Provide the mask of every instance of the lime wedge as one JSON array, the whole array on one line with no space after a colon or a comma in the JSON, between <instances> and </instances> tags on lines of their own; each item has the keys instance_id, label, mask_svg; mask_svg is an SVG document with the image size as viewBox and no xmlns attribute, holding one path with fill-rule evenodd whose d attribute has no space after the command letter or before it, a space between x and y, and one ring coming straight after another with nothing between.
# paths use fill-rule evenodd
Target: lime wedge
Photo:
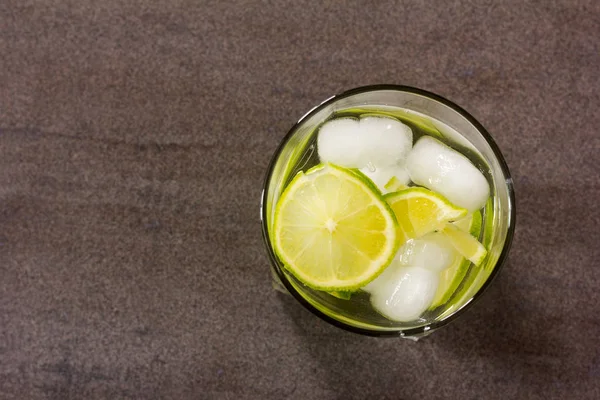
<instances>
[{"instance_id":1,"label":"lime wedge","mask_svg":"<svg viewBox=\"0 0 600 400\"><path fill-rule=\"evenodd\" d=\"M405 185L395 176L393 176L384 186L385 189L389 192L393 192L401 190L406 189L409 187Z\"/></svg>"},{"instance_id":2,"label":"lime wedge","mask_svg":"<svg viewBox=\"0 0 600 400\"><path fill-rule=\"evenodd\" d=\"M458 227L462 230L466 232L469 232L473 218L473 214L470 214L465 217L453 222L454 225Z\"/></svg>"},{"instance_id":3,"label":"lime wedge","mask_svg":"<svg viewBox=\"0 0 600 400\"><path fill-rule=\"evenodd\" d=\"M482 243L486 248L490 248L493 237L494 215L495 215L494 210L494 200L490 197L487 202L484 208L485 216L485 227L483 232L483 236Z\"/></svg>"},{"instance_id":4,"label":"lime wedge","mask_svg":"<svg viewBox=\"0 0 600 400\"><path fill-rule=\"evenodd\" d=\"M487 254L486 248L471 235L471 234L464 231L452 224L447 224L442 231L449 239L451 243L461 255L472 262L476 265L480 265Z\"/></svg>"},{"instance_id":5,"label":"lime wedge","mask_svg":"<svg viewBox=\"0 0 600 400\"><path fill-rule=\"evenodd\" d=\"M459 308L471 297L476 293L494 268L489 268L482 263L481 265L474 265L468 272L468 276L462 278L460 284L460 289L457 288L452 295L452 300L450 304L445 304L445 311L437 318L442 320ZM479 211L481 215L478 217L476 212L473 216L473 222L470 231L471 235L482 238L484 248L490 248L493 233L492 229L493 225L493 199L490 197L483 210ZM485 219L485 224L482 231L483 216ZM470 265L470 261L466 261ZM447 303L447 299L444 303Z\"/></svg>"},{"instance_id":6,"label":"lime wedge","mask_svg":"<svg viewBox=\"0 0 600 400\"><path fill-rule=\"evenodd\" d=\"M334 291L330 292L327 292L331 295L339 299L345 300L349 300L351 298L352 294L352 292L338 291Z\"/></svg>"},{"instance_id":7,"label":"lime wedge","mask_svg":"<svg viewBox=\"0 0 600 400\"><path fill-rule=\"evenodd\" d=\"M457 257L456 262L448 268L440 273L440 282L430 309L433 309L447 302L454 293L464 278L472 262L461 257Z\"/></svg>"},{"instance_id":8,"label":"lime wedge","mask_svg":"<svg viewBox=\"0 0 600 400\"><path fill-rule=\"evenodd\" d=\"M401 244L411 239L420 237L435 230L441 229L447 222L456 220L462 218L467 214L467 210L454 205L442 196L427 189L419 187L413 187L388 194L384 197L394 212L399 225L398 234L399 241Z\"/></svg>"},{"instance_id":9,"label":"lime wedge","mask_svg":"<svg viewBox=\"0 0 600 400\"><path fill-rule=\"evenodd\" d=\"M469 233L476 238L479 238L481 230L482 222L482 214L480 210L479 210L474 213L470 214L463 218L452 223L458 227L462 230Z\"/></svg>"},{"instance_id":10,"label":"lime wedge","mask_svg":"<svg viewBox=\"0 0 600 400\"><path fill-rule=\"evenodd\" d=\"M449 268L441 272L439 285L430 309L432 309L444 304L449 300L465 277L472 262L460 256ZM475 237L479 237L481 229L482 217L480 210L453 223L456 226Z\"/></svg>"},{"instance_id":11,"label":"lime wedge","mask_svg":"<svg viewBox=\"0 0 600 400\"><path fill-rule=\"evenodd\" d=\"M274 249L287 270L308 286L316 289L330 291L350 291L357 290L376 277L391 261L399 245L396 235L397 225L394 215L379 193L361 176L348 170L329 164L321 164L305 173L299 173L281 195L275 211L274 228Z\"/></svg>"}]
</instances>

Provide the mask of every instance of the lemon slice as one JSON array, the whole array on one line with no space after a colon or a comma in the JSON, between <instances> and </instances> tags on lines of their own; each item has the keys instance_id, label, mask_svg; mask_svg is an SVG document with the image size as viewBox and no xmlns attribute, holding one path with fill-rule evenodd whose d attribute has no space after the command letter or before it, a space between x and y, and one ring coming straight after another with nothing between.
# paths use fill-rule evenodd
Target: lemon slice
<instances>
[{"instance_id":1,"label":"lemon slice","mask_svg":"<svg viewBox=\"0 0 600 400\"><path fill-rule=\"evenodd\" d=\"M348 170L329 164L321 164L305 173L299 173L284 191L276 207L274 222L274 249L287 270L308 286L316 289L330 291L350 291L357 290L376 277L391 261L399 245L397 238L397 223L393 213L378 191L373 189L366 179Z\"/></svg>"},{"instance_id":2,"label":"lemon slice","mask_svg":"<svg viewBox=\"0 0 600 400\"><path fill-rule=\"evenodd\" d=\"M470 234L464 231L452 224L447 224L442 231L449 239L454 248L464 257L476 265L480 265L487 254L485 247Z\"/></svg>"},{"instance_id":3,"label":"lemon slice","mask_svg":"<svg viewBox=\"0 0 600 400\"><path fill-rule=\"evenodd\" d=\"M398 232L399 241L401 244L411 239L420 237L435 230L441 229L447 222L456 220L463 217L467 214L467 210L454 205L442 196L427 189L419 187L413 187L389 194L384 197L394 212L399 226Z\"/></svg>"}]
</instances>

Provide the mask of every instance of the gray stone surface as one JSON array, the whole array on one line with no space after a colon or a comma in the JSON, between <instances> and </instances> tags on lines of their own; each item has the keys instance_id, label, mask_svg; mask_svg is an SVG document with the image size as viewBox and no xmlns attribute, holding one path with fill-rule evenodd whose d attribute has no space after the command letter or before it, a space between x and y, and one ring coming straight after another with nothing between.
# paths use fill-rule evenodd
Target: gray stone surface
<instances>
[{"instance_id":1,"label":"gray stone surface","mask_svg":"<svg viewBox=\"0 0 600 400\"><path fill-rule=\"evenodd\" d=\"M391 2L313 1L3 0L0 4L0 399L514 399L600 399L600 254L599 249L600 3L596 1L413 1ZM358 336L329 326L271 287L258 216L262 179L269 159L285 132L304 112L322 100L345 89L372 83L401 83L434 91L464 106L489 129L506 156L516 183L518 224L511 257L492 288L462 318L420 343Z\"/></svg>"}]
</instances>

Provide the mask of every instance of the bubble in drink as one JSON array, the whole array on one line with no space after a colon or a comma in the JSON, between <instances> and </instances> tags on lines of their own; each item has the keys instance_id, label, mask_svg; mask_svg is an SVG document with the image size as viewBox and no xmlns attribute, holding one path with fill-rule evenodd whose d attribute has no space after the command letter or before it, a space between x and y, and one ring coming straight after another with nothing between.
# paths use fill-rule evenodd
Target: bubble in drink
<instances>
[{"instance_id":1,"label":"bubble in drink","mask_svg":"<svg viewBox=\"0 0 600 400\"><path fill-rule=\"evenodd\" d=\"M423 136L417 142L407 158L407 167L411 180L416 183L441 194L453 203L467 209L472 212L481 209L489 196L489 184L484 176L471 162L467 157L430 136Z\"/></svg>"}]
</instances>

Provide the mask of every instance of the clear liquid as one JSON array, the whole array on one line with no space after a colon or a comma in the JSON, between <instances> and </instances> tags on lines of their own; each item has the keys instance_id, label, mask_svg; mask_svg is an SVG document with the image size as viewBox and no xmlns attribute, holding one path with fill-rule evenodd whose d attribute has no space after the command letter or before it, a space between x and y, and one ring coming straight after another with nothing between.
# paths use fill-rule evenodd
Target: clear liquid
<instances>
[{"instance_id":1,"label":"clear liquid","mask_svg":"<svg viewBox=\"0 0 600 400\"><path fill-rule=\"evenodd\" d=\"M425 135L434 137L464 155L483 173L492 189L491 197L494 197L491 170L473 144L455 130L440 121L411 110L396 108L366 107L340 110L331 115L314 129L305 145L294 152L298 156L289 158L295 161L286 168L288 172L283 179L284 185L280 188L279 195L298 172L307 170L320 163L317 150L317 136L320 126L331 119L340 118L359 118L366 115L386 116L396 118L410 127L413 133L413 143ZM354 325L362 325L361 321L368 321L368 325L383 327L411 327L438 320L453 312L471 293L470 289L477 280L481 268L471 264L461 282L448 300L434 309L427 310L418 320L408 323L401 323L389 320L378 313L371 305L368 293L360 291L351 294L350 300L339 299L325 292L316 291L306 287L290 276L290 281L303 296L313 305L327 314L334 314L336 318ZM482 225L478 239L488 250L492 232L491 225L493 219L493 202L489 201L487 206L482 209ZM410 186L415 186L411 181Z\"/></svg>"}]
</instances>

